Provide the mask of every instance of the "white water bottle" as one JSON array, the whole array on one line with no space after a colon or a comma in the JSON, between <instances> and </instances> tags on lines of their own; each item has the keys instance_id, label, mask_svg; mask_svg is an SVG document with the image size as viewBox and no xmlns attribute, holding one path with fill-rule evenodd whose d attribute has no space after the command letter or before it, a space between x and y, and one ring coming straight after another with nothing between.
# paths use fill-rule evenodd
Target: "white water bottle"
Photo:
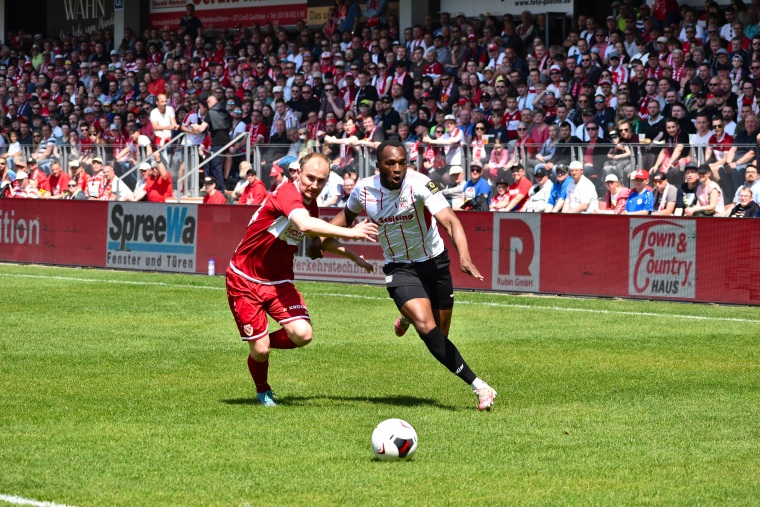
<instances>
[{"instance_id":1,"label":"white water bottle","mask_svg":"<svg viewBox=\"0 0 760 507\"><path fill-rule=\"evenodd\" d=\"M208 276L214 276L215 274L215 262L213 258L210 258L208 262Z\"/></svg>"}]
</instances>

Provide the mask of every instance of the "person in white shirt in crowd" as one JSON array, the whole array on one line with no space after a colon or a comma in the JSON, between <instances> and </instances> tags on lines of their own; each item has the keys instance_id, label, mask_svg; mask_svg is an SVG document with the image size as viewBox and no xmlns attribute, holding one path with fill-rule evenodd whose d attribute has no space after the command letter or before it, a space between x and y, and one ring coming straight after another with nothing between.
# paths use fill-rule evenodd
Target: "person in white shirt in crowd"
<instances>
[{"instance_id":1,"label":"person in white shirt in crowd","mask_svg":"<svg viewBox=\"0 0 760 507\"><path fill-rule=\"evenodd\" d=\"M159 94L157 98L156 107L150 112L150 120L154 130L156 147L162 148L171 138L174 131L180 129L176 121L174 108L167 104L167 98L165 94Z\"/></svg>"},{"instance_id":2,"label":"person in white shirt in crowd","mask_svg":"<svg viewBox=\"0 0 760 507\"><path fill-rule=\"evenodd\" d=\"M593 213L598 207L598 196L594 185L583 173L583 163L579 161L572 161L569 166L569 171L571 179L567 189L567 197L563 206L563 213Z\"/></svg>"}]
</instances>

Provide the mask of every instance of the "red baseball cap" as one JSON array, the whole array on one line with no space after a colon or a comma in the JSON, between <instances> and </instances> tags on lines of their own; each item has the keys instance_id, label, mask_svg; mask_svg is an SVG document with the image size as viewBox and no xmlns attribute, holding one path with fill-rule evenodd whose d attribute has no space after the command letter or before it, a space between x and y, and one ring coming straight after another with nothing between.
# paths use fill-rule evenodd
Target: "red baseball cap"
<instances>
[{"instance_id":1,"label":"red baseball cap","mask_svg":"<svg viewBox=\"0 0 760 507\"><path fill-rule=\"evenodd\" d=\"M631 179L649 180L649 172L645 169L639 169L633 173L631 173Z\"/></svg>"}]
</instances>

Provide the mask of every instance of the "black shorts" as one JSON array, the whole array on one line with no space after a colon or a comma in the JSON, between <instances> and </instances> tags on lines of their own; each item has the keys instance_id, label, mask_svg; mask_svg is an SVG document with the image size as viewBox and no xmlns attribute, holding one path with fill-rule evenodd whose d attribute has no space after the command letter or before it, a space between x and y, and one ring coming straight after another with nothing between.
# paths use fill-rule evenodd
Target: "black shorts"
<instances>
[{"instance_id":1,"label":"black shorts","mask_svg":"<svg viewBox=\"0 0 760 507\"><path fill-rule=\"evenodd\" d=\"M453 283L450 271L450 260L445 249L441 254L434 258L423 262L403 263L389 263L384 266L383 270L386 276L386 288L399 309L409 300L420 298L426 298L430 300L433 309L449 309L453 307L454 303Z\"/></svg>"}]
</instances>

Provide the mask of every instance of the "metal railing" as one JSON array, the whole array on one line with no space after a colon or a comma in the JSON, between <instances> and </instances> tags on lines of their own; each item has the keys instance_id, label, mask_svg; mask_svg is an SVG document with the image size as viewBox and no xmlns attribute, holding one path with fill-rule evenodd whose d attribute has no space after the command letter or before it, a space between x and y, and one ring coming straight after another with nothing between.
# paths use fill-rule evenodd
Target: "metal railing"
<instances>
[{"instance_id":1,"label":"metal railing","mask_svg":"<svg viewBox=\"0 0 760 507\"><path fill-rule=\"evenodd\" d=\"M190 179L191 182L195 182L197 185L199 170L205 166L217 157L224 156L224 152L230 147L241 140L245 138L247 147L246 152L246 160L250 160L250 144L249 140L250 134L245 132L239 134L226 144L215 152L209 154L204 161L191 168L187 163L185 166L185 174L176 181L179 189L184 182L193 176L197 177ZM181 202L182 192L178 191L177 194L177 202ZM190 194L193 197L198 197L199 193L196 191Z\"/></svg>"},{"instance_id":2,"label":"metal railing","mask_svg":"<svg viewBox=\"0 0 760 507\"><path fill-rule=\"evenodd\" d=\"M274 162L283 158L293 147L289 144L250 144L250 135L246 132L238 135L218 151L208 156L205 161L199 161L198 146L179 145L187 136L183 133L173 138L160 149L141 147L136 164L116 163L115 156L122 146L104 144L91 147L87 151L75 150L73 156L71 146L64 144L56 147L56 153L48 159L45 169L49 170L50 161L58 161L65 169L72 158L80 159L88 172L91 159L97 155L107 164L113 164L117 174L131 189L133 185L129 180L142 163L149 160L156 151L161 153L168 170L172 175L178 199L185 197L200 197L198 173L215 157L234 157L239 160L248 160L266 185L271 184L269 173ZM568 164L572 161L589 161L600 177L605 175L605 169L618 164L617 172L623 185L629 185L627 175L639 168L650 170L662 150L667 149L672 151L673 147L659 143L627 143L628 155L615 161L609 157L609 152L616 145L600 139L591 155L587 153L588 143L559 145L565 154L563 162ZM340 145L320 142L309 148L327 154L331 160L332 169L338 174L349 168L360 178L370 176L375 172L375 154L373 149L363 146L347 147L351 156L348 164L342 164ZM711 163L714 167L720 164L715 154L721 155L729 149L736 148L739 155L751 150L759 150L757 145L746 145L716 146L709 148L712 153L708 161L708 147L691 143L684 146L676 168L683 170L686 161L698 164ZM530 167L529 176L537 162L534 153L539 153L544 145L536 143L517 147L513 141L505 144L508 157ZM443 157L449 159L455 151L459 151L458 160L469 180L473 156L471 143L441 149ZM425 172L428 164L428 146L423 143L407 143L408 159L417 169ZM482 146L484 154L479 163L489 162L494 143L488 142ZM228 148L242 140L246 142L246 149L235 154L226 153ZM26 157L40 151L35 146L22 146L22 156ZM232 165L230 183L234 184L239 179L237 168ZM485 171L485 175L492 185L495 181L494 172ZM558 157L556 153L547 160L556 165ZM497 174L510 174L501 167ZM302 148L298 153L299 158L304 153ZM440 169L446 172L449 164ZM287 174L287 166L282 166L283 171ZM180 173L182 166L185 173Z\"/></svg>"}]
</instances>

